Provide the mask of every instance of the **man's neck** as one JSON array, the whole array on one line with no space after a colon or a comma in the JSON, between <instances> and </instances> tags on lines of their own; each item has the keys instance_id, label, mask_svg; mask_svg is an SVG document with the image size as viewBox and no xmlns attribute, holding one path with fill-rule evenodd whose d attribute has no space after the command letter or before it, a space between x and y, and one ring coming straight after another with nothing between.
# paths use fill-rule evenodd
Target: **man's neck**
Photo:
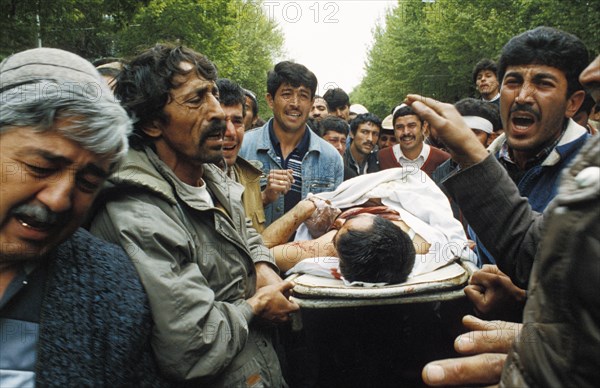
<instances>
[{"instance_id":1,"label":"man's neck","mask_svg":"<svg viewBox=\"0 0 600 388\"><path fill-rule=\"evenodd\" d=\"M350 152L354 160L358 165L362 165L367 155L364 154L358 151L354 146L354 141L350 146Z\"/></svg>"},{"instance_id":2,"label":"man's neck","mask_svg":"<svg viewBox=\"0 0 600 388\"><path fill-rule=\"evenodd\" d=\"M304 124L303 128L293 132L287 131L282 130L278 124L274 119L273 123L273 127L274 133L280 143L281 152L284 159L286 159L290 153L292 153L301 141L307 129L306 124Z\"/></svg>"},{"instance_id":3,"label":"man's neck","mask_svg":"<svg viewBox=\"0 0 600 388\"><path fill-rule=\"evenodd\" d=\"M202 182L203 170L203 165L200 163L193 165L186 163L182 163L179 156L169 147L162 141L158 141L155 143L157 156L164 162L183 183L192 186L200 186Z\"/></svg>"},{"instance_id":4,"label":"man's neck","mask_svg":"<svg viewBox=\"0 0 600 388\"><path fill-rule=\"evenodd\" d=\"M483 100L487 101L491 101L493 100L498 96L499 92L497 90L491 93L483 94L481 96Z\"/></svg>"},{"instance_id":5,"label":"man's neck","mask_svg":"<svg viewBox=\"0 0 600 388\"><path fill-rule=\"evenodd\" d=\"M410 160L415 160L421 153L424 145L421 142L420 147L419 147L412 150L406 150L402 149L402 153L404 156L406 158Z\"/></svg>"},{"instance_id":6,"label":"man's neck","mask_svg":"<svg viewBox=\"0 0 600 388\"><path fill-rule=\"evenodd\" d=\"M550 146L554 143L561 137L565 130L562 130L555 136L547 142L542 145L534 150L516 150L510 147L508 147L512 161L518 166L520 170L526 169L528 162L535 158L546 148Z\"/></svg>"}]
</instances>

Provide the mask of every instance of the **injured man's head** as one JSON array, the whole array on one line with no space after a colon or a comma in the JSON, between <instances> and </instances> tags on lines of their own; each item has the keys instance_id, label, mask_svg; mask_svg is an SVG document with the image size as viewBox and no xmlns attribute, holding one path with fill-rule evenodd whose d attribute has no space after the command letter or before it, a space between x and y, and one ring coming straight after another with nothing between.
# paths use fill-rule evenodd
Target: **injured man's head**
<instances>
[{"instance_id":1,"label":"injured man's head","mask_svg":"<svg viewBox=\"0 0 600 388\"><path fill-rule=\"evenodd\" d=\"M334 245L339 257L340 273L349 282L358 281L362 282L395 284L405 282L414 265L416 253L411 237L398 226L388 219L370 213L362 213L347 218L345 222L339 229L333 240Z\"/></svg>"}]
</instances>

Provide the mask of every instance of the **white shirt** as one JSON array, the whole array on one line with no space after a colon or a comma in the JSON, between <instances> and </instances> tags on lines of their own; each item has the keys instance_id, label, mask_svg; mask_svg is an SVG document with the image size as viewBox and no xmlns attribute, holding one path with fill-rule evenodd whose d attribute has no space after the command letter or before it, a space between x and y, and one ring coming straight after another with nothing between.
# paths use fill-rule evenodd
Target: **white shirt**
<instances>
[{"instance_id":1,"label":"white shirt","mask_svg":"<svg viewBox=\"0 0 600 388\"><path fill-rule=\"evenodd\" d=\"M424 142L422 149L420 153L416 158L412 160L407 158L403 153L401 149L400 144L395 144L392 149L395 157L399 164L403 167L416 166L415 171L420 169L425 163L429 156L430 152L430 146Z\"/></svg>"}]
</instances>

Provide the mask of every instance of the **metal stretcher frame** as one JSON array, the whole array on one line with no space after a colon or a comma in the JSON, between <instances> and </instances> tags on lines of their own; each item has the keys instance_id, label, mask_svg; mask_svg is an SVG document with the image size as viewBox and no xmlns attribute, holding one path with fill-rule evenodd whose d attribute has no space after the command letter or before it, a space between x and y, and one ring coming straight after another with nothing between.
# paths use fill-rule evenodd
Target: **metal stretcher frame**
<instances>
[{"instance_id":1,"label":"metal stretcher frame","mask_svg":"<svg viewBox=\"0 0 600 388\"><path fill-rule=\"evenodd\" d=\"M420 275L403 284L369 288L365 287L355 287L345 286L341 280L330 279L304 274L296 274L289 276L287 280L292 280L296 283L293 289L292 299L302 308L319 309L404 304L454 300L465 296L463 290L468 283L468 279L477 268L471 262L456 261L427 274Z\"/></svg>"}]
</instances>

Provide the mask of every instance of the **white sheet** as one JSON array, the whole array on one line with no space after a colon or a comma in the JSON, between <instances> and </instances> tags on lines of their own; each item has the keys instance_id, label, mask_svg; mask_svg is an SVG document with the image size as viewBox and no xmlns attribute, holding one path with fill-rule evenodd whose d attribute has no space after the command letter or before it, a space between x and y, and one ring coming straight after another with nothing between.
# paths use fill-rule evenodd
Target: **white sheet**
<instances>
[{"instance_id":1,"label":"white sheet","mask_svg":"<svg viewBox=\"0 0 600 388\"><path fill-rule=\"evenodd\" d=\"M398 211L402 219L418 234L431 244L431 248L427 254L416 255L415 264L410 275L411 277L433 271L457 259L478 263L475 254L467 247L467 238L460 222L454 218L447 198L432 180L422 171L416 171L412 168L393 168L374 173L359 176L344 182L333 192L318 193L318 197L331 201L332 205L343 209L361 205L372 198L380 198L383 204ZM305 225L302 224L296 234L295 240L303 240L312 239Z\"/></svg>"}]
</instances>

